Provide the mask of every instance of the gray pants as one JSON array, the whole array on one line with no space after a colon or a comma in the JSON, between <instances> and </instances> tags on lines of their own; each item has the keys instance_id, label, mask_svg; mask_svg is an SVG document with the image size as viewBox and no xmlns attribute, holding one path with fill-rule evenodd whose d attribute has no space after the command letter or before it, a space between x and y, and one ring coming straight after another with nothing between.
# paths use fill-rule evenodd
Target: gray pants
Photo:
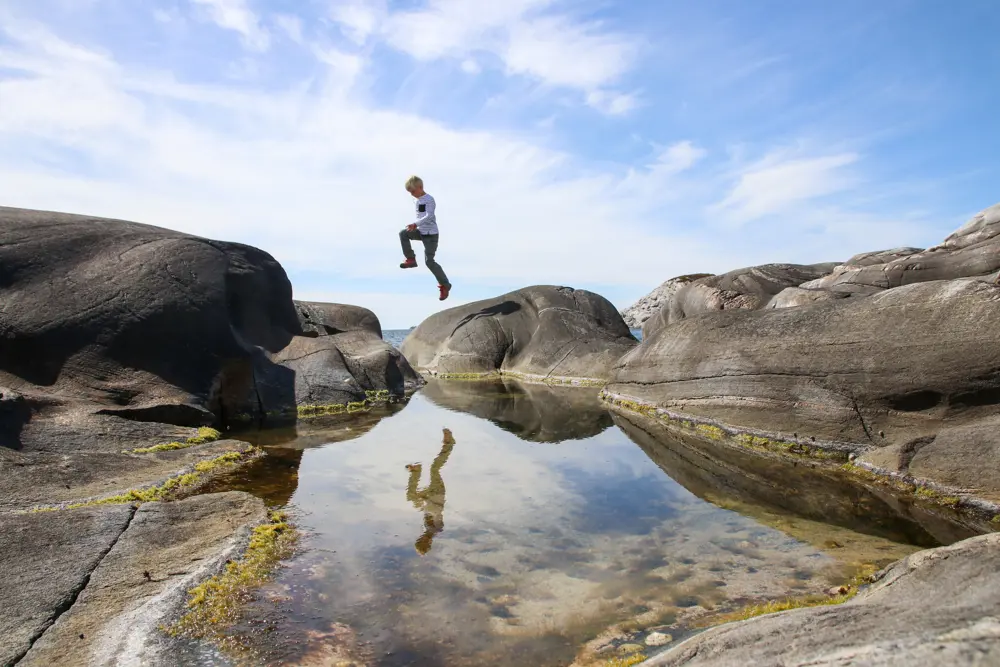
<instances>
[{"instance_id":1,"label":"gray pants","mask_svg":"<svg viewBox=\"0 0 1000 667\"><path fill-rule=\"evenodd\" d=\"M410 240L419 240L424 244L425 263L438 281L439 285L450 287L451 285L441 266L434 259L438 244L439 234L425 235L416 230L410 231L404 228L399 234L402 250L406 259L414 259L415 255Z\"/></svg>"}]
</instances>

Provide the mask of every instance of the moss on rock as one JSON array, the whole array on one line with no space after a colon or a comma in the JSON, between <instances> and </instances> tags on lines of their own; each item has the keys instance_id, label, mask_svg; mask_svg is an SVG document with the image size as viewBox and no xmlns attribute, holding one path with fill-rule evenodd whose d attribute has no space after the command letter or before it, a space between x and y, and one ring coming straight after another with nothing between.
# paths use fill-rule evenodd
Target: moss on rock
<instances>
[{"instance_id":1,"label":"moss on rock","mask_svg":"<svg viewBox=\"0 0 1000 667\"><path fill-rule=\"evenodd\" d=\"M251 448L246 450L229 452L213 459L196 463L192 472L180 474L169 478L160 485L129 490L117 495L67 505L66 510L99 505L154 502L175 499L180 493L192 490L202 482L207 475L233 467L261 454L261 449ZM43 511L51 508L39 508L35 511Z\"/></svg>"},{"instance_id":2,"label":"moss on rock","mask_svg":"<svg viewBox=\"0 0 1000 667\"><path fill-rule=\"evenodd\" d=\"M207 427L200 427L196 435L181 442L177 441L155 445L150 447L134 449L129 453L138 454L143 454L170 451L182 449L219 440L222 436L221 432L213 428Z\"/></svg>"},{"instance_id":3,"label":"moss on rock","mask_svg":"<svg viewBox=\"0 0 1000 667\"><path fill-rule=\"evenodd\" d=\"M702 625L705 627L746 620L760 616L794 609L842 604L856 596L863 585L871 582L878 569L874 564L864 564L849 582L839 587L839 593L835 595L809 595L751 604L735 611L717 616L709 616Z\"/></svg>"},{"instance_id":4,"label":"moss on rock","mask_svg":"<svg viewBox=\"0 0 1000 667\"><path fill-rule=\"evenodd\" d=\"M298 532L283 512L272 512L267 523L257 527L252 531L249 542L242 556L238 560L229 561L221 572L188 591L187 610L181 618L164 630L171 636L214 640L224 648L234 642L226 633L240 618L243 606L252 600L255 590L270 579L279 563L291 555L298 539Z\"/></svg>"}]
</instances>

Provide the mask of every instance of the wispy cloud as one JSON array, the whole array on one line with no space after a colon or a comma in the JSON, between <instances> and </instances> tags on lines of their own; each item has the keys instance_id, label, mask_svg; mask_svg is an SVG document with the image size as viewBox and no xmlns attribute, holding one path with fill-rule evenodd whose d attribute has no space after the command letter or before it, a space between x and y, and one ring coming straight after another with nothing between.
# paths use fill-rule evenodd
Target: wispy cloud
<instances>
[{"instance_id":1,"label":"wispy cloud","mask_svg":"<svg viewBox=\"0 0 1000 667\"><path fill-rule=\"evenodd\" d=\"M537 282L589 287L621 301L621 306L674 274L725 270L766 261L841 260L859 251L933 242L950 230L952 214L934 219L938 209L913 192L915 182L940 182L933 172L898 180L871 139L860 138L854 126L788 126L788 116L754 124L733 121L748 98L652 76L642 25L596 21L581 5L556 0L429 0L404 11L381 0L291 3L273 0L172 0L153 7L106 1L87 10L74 6L74 22L62 21L65 0L13 0L13 10L0 11L0 203L126 218L241 242L271 251L288 270L298 293L375 307L386 326L408 325L439 308L430 274L399 271L396 233L409 219L411 203L401 183L411 173L420 173L439 202L442 242L439 257L456 286L452 304ZM775 52L790 53L786 59L745 59L748 71L738 85L758 89L795 62L794 50L776 44ZM684 81L717 72L695 57L683 71ZM120 39L122 25L134 25L141 42ZM413 85L434 104L413 104Z\"/></svg>"},{"instance_id":2,"label":"wispy cloud","mask_svg":"<svg viewBox=\"0 0 1000 667\"><path fill-rule=\"evenodd\" d=\"M854 164L860 159L856 153L843 153L831 155L814 157L788 158L776 154L746 168L739 175L735 185L726 197L713 208L733 223L745 223L767 216L774 216L785 212L791 207L847 190L856 184L856 176L845 168Z\"/></svg>"},{"instance_id":3,"label":"wispy cloud","mask_svg":"<svg viewBox=\"0 0 1000 667\"><path fill-rule=\"evenodd\" d=\"M203 8L208 18L216 23L221 27L239 33L248 48L258 51L266 51L270 45L270 34L262 25L259 17L248 5L246 0L191 0L195 5Z\"/></svg>"},{"instance_id":4,"label":"wispy cloud","mask_svg":"<svg viewBox=\"0 0 1000 667\"><path fill-rule=\"evenodd\" d=\"M341 26L347 36L355 43L362 44L378 29L385 18L388 10L384 0L337 0L331 4L330 17Z\"/></svg>"},{"instance_id":5,"label":"wispy cloud","mask_svg":"<svg viewBox=\"0 0 1000 667\"><path fill-rule=\"evenodd\" d=\"M298 44L304 44L303 20L297 16L285 14L279 14L274 16L274 21L277 26L289 39Z\"/></svg>"},{"instance_id":6,"label":"wispy cloud","mask_svg":"<svg viewBox=\"0 0 1000 667\"><path fill-rule=\"evenodd\" d=\"M422 61L455 59L466 73L477 73L483 65L473 57L477 54L485 54L501 63L505 75L526 77L549 86L582 91L585 103L608 115L625 115L637 105L636 95L617 90L620 79L633 67L638 51L638 37L613 31L600 22L580 20L562 11L554 0L510 0L506 3L487 0L430 0L426 6L415 10L389 11L384 2L348 0L334 4L331 15L350 39L359 45L377 36L391 47Z\"/></svg>"}]
</instances>

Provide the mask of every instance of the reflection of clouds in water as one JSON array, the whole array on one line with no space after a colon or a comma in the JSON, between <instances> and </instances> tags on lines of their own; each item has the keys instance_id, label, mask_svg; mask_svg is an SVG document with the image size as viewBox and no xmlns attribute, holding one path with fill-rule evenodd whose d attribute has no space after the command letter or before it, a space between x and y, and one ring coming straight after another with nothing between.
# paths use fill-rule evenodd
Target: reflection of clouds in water
<instances>
[{"instance_id":1,"label":"reflection of clouds in water","mask_svg":"<svg viewBox=\"0 0 1000 667\"><path fill-rule=\"evenodd\" d=\"M545 513L547 507L566 504L572 498L561 488L560 479L534 449L547 447L523 442L472 416L446 412L427 403L417 394L401 417L380 424L359 440L306 451L300 472L299 487L293 501L306 510L325 514L324 519L341 525L368 524L372 521L387 521L404 531L406 525L420 526L405 495L409 474L405 467L415 462L431 460L440 450L442 427L450 428L458 442L449 458L447 478L448 524L454 526L485 520L519 523L521 515ZM367 541L385 542L386 533L370 534Z\"/></svg>"},{"instance_id":2,"label":"reflection of clouds in water","mask_svg":"<svg viewBox=\"0 0 1000 667\"><path fill-rule=\"evenodd\" d=\"M624 533L647 534L654 528L680 511L677 501L678 494L676 485L664 483L664 476L650 473L637 476L632 467L613 461L603 470L598 472L586 470L570 464L558 466L564 478L583 501L573 510L573 523L579 530L589 533Z\"/></svg>"},{"instance_id":3,"label":"reflection of clouds in water","mask_svg":"<svg viewBox=\"0 0 1000 667\"><path fill-rule=\"evenodd\" d=\"M572 656L577 646L607 625L644 611L651 623L694 605L710 605L726 599L784 593L828 564L813 550L741 516L704 503L670 479L616 428L584 440L551 444L526 442L480 418L438 408L418 394L400 415L380 423L360 439L305 451L294 503L301 508L311 547L326 549L304 557L321 563L309 585L328 600L316 612L333 620L388 633L379 650L402 646L444 656L442 664L545 664ZM432 517L433 548L421 559L413 542L425 530L424 513ZM441 488L426 476L436 456ZM436 535L436 509L443 509L444 531ZM455 446L441 442L444 428L454 433ZM417 479L406 465L423 463Z\"/></svg>"}]
</instances>

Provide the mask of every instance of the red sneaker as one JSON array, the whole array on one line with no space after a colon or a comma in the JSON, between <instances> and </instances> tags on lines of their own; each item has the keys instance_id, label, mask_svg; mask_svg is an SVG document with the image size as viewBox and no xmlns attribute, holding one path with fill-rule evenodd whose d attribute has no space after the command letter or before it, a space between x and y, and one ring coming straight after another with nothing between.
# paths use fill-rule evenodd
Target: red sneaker
<instances>
[{"instance_id":1,"label":"red sneaker","mask_svg":"<svg viewBox=\"0 0 1000 667\"><path fill-rule=\"evenodd\" d=\"M407 258L404 262L400 264L400 268L404 269L413 268L417 267L418 265L415 258Z\"/></svg>"},{"instance_id":2,"label":"red sneaker","mask_svg":"<svg viewBox=\"0 0 1000 667\"><path fill-rule=\"evenodd\" d=\"M449 295L451 286L450 285L446 286L442 285L439 285L440 295L439 300L443 301L447 299Z\"/></svg>"}]
</instances>

